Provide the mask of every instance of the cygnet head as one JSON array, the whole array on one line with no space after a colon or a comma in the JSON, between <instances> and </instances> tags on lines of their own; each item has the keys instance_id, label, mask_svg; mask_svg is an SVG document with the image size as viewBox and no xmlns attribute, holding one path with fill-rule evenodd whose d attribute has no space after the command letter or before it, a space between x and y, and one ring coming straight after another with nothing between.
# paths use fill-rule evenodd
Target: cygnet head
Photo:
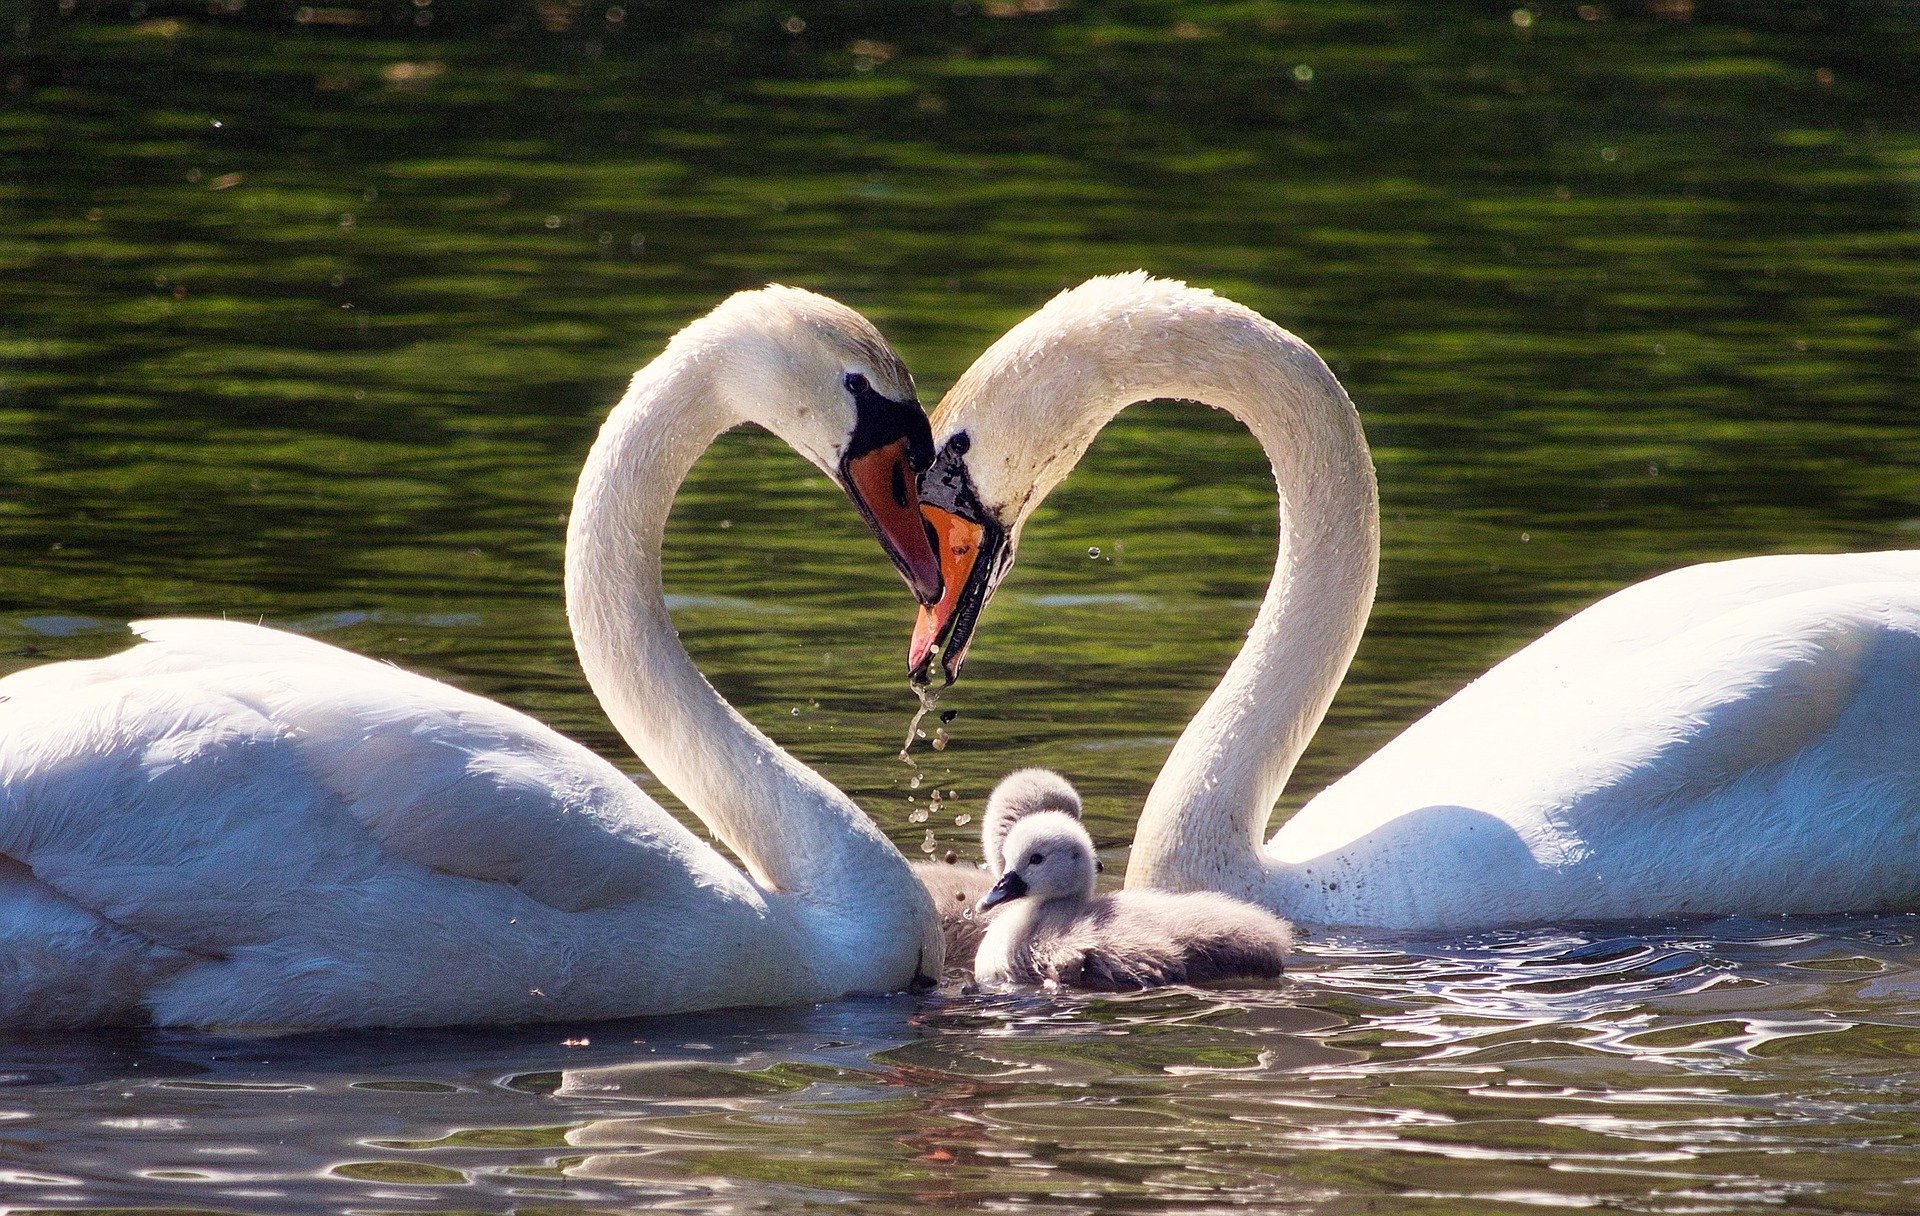
<instances>
[{"instance_id":1,"label":"cygnet head","mask_svg":"<svg viewBox=\"0 0 1920 1216\"><path fill-rule=\"evenodd\" d=\"M1002 779L989 796L982 822L983 858L989 870L996 875L1007 869L1002 846L1014 823L1040 812L1059 812L1078 820L1083 812L1080 796L1065 778L1049 769L1034 767L1015 771Z\"/></svg>"},{"instance_id":2,"label":"cygnet head","mask_svg":"<svg viewBox=\"0 0 1920 1216\"><path fill-rule=\"evenodd\" d=\"M1014 899L1031 898L1040 903L1063 898L1082 900L1093 897L1098 864L1091 839L1079 820L1060 811L1042 811L1015 822L1003 845L1008 867L978 906L982 912Z\"/></svg>"},{"instance_id":3,"label":"cygnet head","mask_svg":"<svg viewBox=\"0 0 1920 1216\"><path fill-rule=\"evenodd\" d=\"M915 482L934 457L930 429L905 366L875 328L858 313L828 297L777 285L736 294L673 339L686 360L707 370L715 397L736 417L776 433L846 490L922 604L936 601L941 591L940 567L921 517Z\"/></svg>"}]
</instances>

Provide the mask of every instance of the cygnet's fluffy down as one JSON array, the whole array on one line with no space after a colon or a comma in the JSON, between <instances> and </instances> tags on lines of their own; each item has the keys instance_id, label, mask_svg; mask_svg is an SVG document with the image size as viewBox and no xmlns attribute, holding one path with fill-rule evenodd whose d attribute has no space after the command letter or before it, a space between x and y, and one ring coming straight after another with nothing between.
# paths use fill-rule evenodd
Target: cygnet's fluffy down
<instances>
[{"instance_id":1,"label":"cygnet's fluffy down","mask_svg":"<svg viewBox=\"0 0 1920 1216\"><path fill-rule=\"evenodd\" d=\"M1042 983L1110 992L1175 983L1196 984L1279 977L1293 939L1288 923L1253 905L1216 893L1170 893L1133 890L1095 895L1096 860L1091 839L1077 818L1041 811L1013 824L1002 845L1006 868L979 906L985 911L1005 906L988 924L975 959L975 978L981 982Z\"/></svg>"},{"instance_id":2,"label":"cygnet's fluffy down","mask_svg":"<svg viewBox=\"0 0 1920 1216\"><path fill-rule=\"evenodd\" d=\"M1043 768L1027 768L1008 775L994 788L984 811L981 830L984 861L979 867L952 862L921 862L914 865L916 875L929 892L938 911L949 964L967 968L978 950L989 917L974 910L1005 868L1001 847L1014 823L1041 810L1062 813L1078 820L1082 813L1082 801L1073 786L1059 774Z\"/></svg>"}]
</instances>

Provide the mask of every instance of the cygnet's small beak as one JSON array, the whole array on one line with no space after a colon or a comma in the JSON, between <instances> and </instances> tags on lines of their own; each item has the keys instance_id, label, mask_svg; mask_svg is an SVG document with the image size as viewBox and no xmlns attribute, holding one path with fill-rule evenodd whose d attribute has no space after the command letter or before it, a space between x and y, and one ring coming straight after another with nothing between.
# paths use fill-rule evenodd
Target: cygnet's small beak
<instances>
[{"instance_id":1,"label":"cygnet's small beak","mask_svg":"<svg viewBox=\"0 0 1920 1216\"><path fill-rule=\"evenodd\" d=\"M935 553L929 529L922 518L917 489L917 473L910 460L911 439L904 437L847 458L842 463L843 486L922 605L936 603L942 599L941 559Z\"/></svg>"},{"instance_id":2,"label":"cygnet's small beak","mask_svg":"<svg viewBox=\"0 0 1920 1216\"><path fill-rule=\"evenodd\" d=\"M1003 874L977 905L977 911L985 912L1005 902L1028 895L1028 885L1016 872L1009 870Z\"/></svg>"}]
</instances>

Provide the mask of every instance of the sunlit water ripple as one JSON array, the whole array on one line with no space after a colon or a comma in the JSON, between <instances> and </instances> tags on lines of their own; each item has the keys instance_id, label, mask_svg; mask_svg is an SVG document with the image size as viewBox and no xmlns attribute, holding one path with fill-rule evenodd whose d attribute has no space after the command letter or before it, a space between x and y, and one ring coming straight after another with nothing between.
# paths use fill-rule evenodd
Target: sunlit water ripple
<instances>
[{"instance_id":1,"label":"sunlit water ripple","mask_svg":"<svg viewBox=\"0 0 1920 1216\"><path fill-rule=\"evenodd\" d=\"M731 1213L806 1205L998 1202L1043 1211L1228 1211L1255 1198L1268 1210L1358 1211L1390 1198L1401 1212L1488 1211L1597 1203L1650 1211L1910 1211L1920 1036L1920 919L1901 916L1784 922L1726 921L1669 929L1500 933L1442 947L1348 937L1309 943L1292 978L1266 989L1092 997L1044 993L852 999L811 1008L519 1030L231 1038L173 1034L105 1034L8 1041L0 1082L0 1162L10 1205L429 1212L574 1206Z\"/></svg>"}]
</instances>

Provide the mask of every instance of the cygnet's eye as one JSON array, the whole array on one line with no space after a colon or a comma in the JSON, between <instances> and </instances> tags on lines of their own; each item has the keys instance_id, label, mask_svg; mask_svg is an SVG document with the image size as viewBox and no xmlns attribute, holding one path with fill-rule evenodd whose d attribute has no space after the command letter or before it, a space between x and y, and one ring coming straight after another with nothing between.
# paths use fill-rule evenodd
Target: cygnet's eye
<instances>
[{"instance_id":1,"label":"cygnet's eye","mask_svg":"<svg viewBox=\"0 0 1920 1216\"><path fill-rule=\"evenodd\" d=\"M1044 860L1044 855L1037 852L1030 856L1029 860L1029 864L1034 865L1040 865Z\"/></svg>"},{"instance_id":2,"label":"cygnet's eye","mask_svg":"<svg viewBox=\"0 0 1920 1216\"><path fill-rule=\"evenodd\" d=\"M863 374L856 372L847 372L843 378L843 384L846 389L857 398L869 390L869 382Z\"/></svg>"}]
</instances>

